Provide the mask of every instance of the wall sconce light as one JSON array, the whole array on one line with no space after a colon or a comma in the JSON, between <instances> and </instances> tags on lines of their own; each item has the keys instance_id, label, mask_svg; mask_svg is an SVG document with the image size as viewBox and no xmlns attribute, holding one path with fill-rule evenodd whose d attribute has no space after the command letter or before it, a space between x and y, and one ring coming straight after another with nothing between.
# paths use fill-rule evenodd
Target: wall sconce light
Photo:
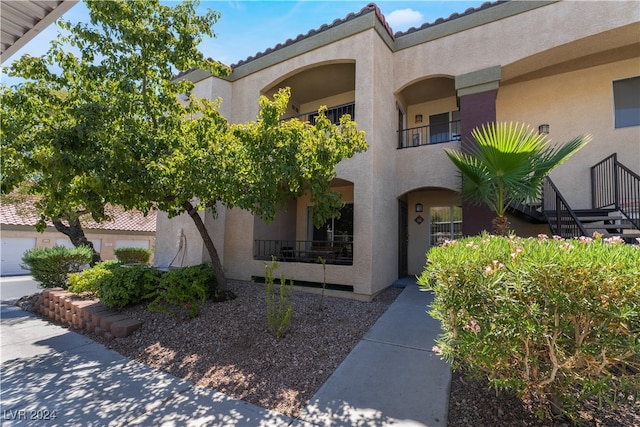
<instances>
[{"instance_id":1,"label":"wall sconce light","mask_svg":"<svg viewBox=\"0 0 640 427\"><path fill-rule=\"evenodd\" d=\"M415 211L418 212L423 212L423 205L420 203L416 203L415 207Z\"/></svg>"},{"instance_id":2,"label":"wall sconce light","mask_svg":"<svg viewBox=\"0 0 640 427\"><path fill-rule=\"evenodd\" d=\"M545 135L549 134L549 124L542 124L538 126L539 134L545 134Z\"/></svg>"},{"instance_id":3,"label":"wall sconce light","mask_svg":"<svg viewBox=\"0 0 640 427\"><path fill-rule=\"evenodd\" d=\"M418 114L416 115L415 116L415 123L422 123L423 119L423 115L422 114Z\"/></svg>"}]
</instances>

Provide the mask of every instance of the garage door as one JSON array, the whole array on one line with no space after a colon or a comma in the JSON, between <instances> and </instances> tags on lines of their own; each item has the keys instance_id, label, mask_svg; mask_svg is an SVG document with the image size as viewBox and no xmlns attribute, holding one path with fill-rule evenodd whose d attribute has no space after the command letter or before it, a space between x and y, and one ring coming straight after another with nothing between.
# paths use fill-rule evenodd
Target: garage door
<instances>
[{"instance_id":1,"label":"garage door","mask_svg":"<svg viewBox=\"0 0 640 427\"><path fill-rule=\"evenodd\" d=\"M128 247L137 248L149 249L150 245L148 240L117 240L116 243L116 248Z\"/></svg>"},{"instance_id":2,"label":"garage door","mask_svg":"<svg viewBox=\"0 0 640 427\"><path fill-rule=\"evenodd\" d=\"M22 262L21 258L26 251L35 247L36 243L36 238L21 238L1 237L1 251L0 256L1 260L0 265L0 275L4 276L13 275L29 274L29 271L21 268L20 265Z\"/></svg>"},{"instance_id":3,"label":"garage door","mask_svg":"<svg viewBox=\"0 0 640 427\"><path fill-rule=\"evenodd\" d=\"M66 238L57 238L56 241L56 245L59 246L63 246L69 248L73 248L74 246L73 244L68 237L64 237ZM93 245L95 251L99 253L101 252L101 239L88 239Z\"/></svg>"}]
</instances>

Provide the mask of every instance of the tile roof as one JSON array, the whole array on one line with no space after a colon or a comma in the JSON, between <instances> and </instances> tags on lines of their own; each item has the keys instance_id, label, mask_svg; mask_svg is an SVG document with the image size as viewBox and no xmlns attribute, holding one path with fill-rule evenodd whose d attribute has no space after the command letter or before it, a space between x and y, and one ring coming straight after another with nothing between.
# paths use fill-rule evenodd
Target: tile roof
<instances>
[{"instance_id":1,"label":"tile roof","mask_svg":"<svg viewBox=\"0 0 640 427\"><path fill-rule=\"evenodd\" d=\"M145 215L138 211L125 211L120 207L107 206L105 209L112 219L102 223L97 223L90 219L80 219L85 230L97 230L147 232L152 233L156 231L156 212L152 211ZM34 226L40 218L40 216L34 206L36 199L29 199L18 203L4 202L0 203L0 225L27 226ZM53 227L52 222L47 222L48 226Z\"/></svg>"},{"instance_id":2,"label":"tile roof","mask_svg":"<svg viewBox=\"0 0 640 427\"><path fill-rule=\"evenodd\" d=\"M343 19L337 18L330 24L323 24L320 28L311 30L304 34L300 34L294 39L289 39L282 43L277 44L275 47L266 49L265 51L256 53L256 54L231 65L232 70L233 69L240 66L288 46L305 39L328 30L358 17L366 15L373 12L383 25L392 38L394 37L392 30L382 13L375 3L370 3L358 12L349 14Z\"/></svg>"},{"instance_id":3,"label":"tile roof","mask_svg":"<svg viewBox=\"0 0 640 427\"><path fill-rule=\"evenodd\" d=\"M489 1L484 3L480 6L475 8L473 7L469 8L462 13L455 13L451 14L448 18L437 18L434 22L430 23L425 23L418 28L412 27L406 31L402 32L396 32L393 36L397 38L431 27L447 22L452 21L461 17L466 16L471 14L494 6L499 4L504 3L509 0L500 0L498 1Z\"/></svg>"},{"instance_id":4,"label":"tile roof","mask_svg":"<svg viewBox=\"0 0 640 427\"><path fill-rule=\"evenodd\" d=\"M476 8L469 8L462 13L453 13L447 18L439 18L432 23L426 23L418 28L413 27L404 32L396 32L395 35L387 22L383 14L375 3L371 3L366 6L356 13L351 13L342 19L336 19L330 24L323 24L320 28L311 30L305 34L300 34L294 39L289 39L283 43L279 43L274 47L265 50L229 66L233 69L246 64L252 61L320 33L352 20L358 17L366 15L370 13L375 13L377 18L385 28L392 39L394 39L437 25L454 20L459 18L496 5L504 2L507 0L498 0L500 1L486 2Z\"/></svg>"}]
</instances>

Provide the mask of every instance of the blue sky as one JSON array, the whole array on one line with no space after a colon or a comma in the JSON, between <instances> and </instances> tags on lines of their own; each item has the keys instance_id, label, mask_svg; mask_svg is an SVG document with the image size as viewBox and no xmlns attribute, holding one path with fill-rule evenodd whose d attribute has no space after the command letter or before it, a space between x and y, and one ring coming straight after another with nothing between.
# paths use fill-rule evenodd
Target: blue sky
<instances>
[{"instance_id":1,"label":"blue sky","mask_svg":"<svg viewBox=\"0 0 640 427\"><path fill-rule=\"evenodd\" d=\"M221 12L222 16L214 28L217 38L204 41L200 48L205 55L230 65L271 47L326 24L330 24L336 19L342 19L350 13L357 13L371 1L312 1L308 0L292 1L255 1L201 1L200 8L204 13L207 8ZM394 1L388 0L376 2L394 31L404 31L455 13L461 13L470 7L480 7L485 1L432 0L414 1ZM51 25L2 65L9 66L13 60L27 53L36 56L44 54L48 48L50 41L56 37L60 27ZM68 10L62 19L74 22L88 22L88 12L84 3L80 3ZM16 84L17 80L8 78L3 71L0 80L5 84Z\"/></svg>"}]
</instances>

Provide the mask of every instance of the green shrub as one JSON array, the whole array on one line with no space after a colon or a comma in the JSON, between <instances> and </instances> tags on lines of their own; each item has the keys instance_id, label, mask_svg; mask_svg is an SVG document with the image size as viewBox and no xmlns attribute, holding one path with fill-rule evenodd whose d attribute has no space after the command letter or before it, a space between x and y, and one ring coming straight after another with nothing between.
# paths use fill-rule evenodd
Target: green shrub
<instances>
[{"instance_id":1,"label":"green shrub","mask_svg":"<svg viewBox=\"0 0 640 427\"><path fill-rule=\"evenodd\" d=\"M147 292L146 288L150 283L154 283L154 279L162 275L162 272L152 267L146 266L119 266L111 270L110 274L105 274L98 283L98 296L101 302L111 308L122 308L126 306L139 303L143 301Z\"/></svg>"},{"instance_id":2,"label":"green shrub","mask_svg":"<svg viewBox=\"0 0 640 427\"><path fill-rule=\"evenodd\" d=\"M217 294L217 282L213 268L207 264L196 265L169 271L160 277L154 280L154 284L147 287L146 298L154 300L149 304L149 310L162 311L171 314L175 314L177 310L186 310L191 317L196 317L207 299Z\"/></svg>"},{"instance_id":3,"label":"green shrub","mask_svg":"<svg viewBox=\"0 0 640 427\"><path fill-rule=\"evenodd\" d=\"M497 389L506 389L521 394L534 393L547 398L555 415L562 413L572 418L576 416L579 402L595 394L606 400L606 391L615 389L637 394L640 381L640 247L622 244L620 239L585 238L568 240L543 236L528 239L484 235L446 243L429 251L427 266L419 281L421 286L435 292L430 314L441 321L443 331L433 349L451 363L454 369L463 367L473 374L485 376Z\"/></svg>"},{"instance_id":4,"label":"green shrub","mask_svg":"<svg viewBox=\"0 0 640 427\"><path fill-rule=\"evenodd\" d=\"M118 260L124 263L140 263L147 264L151 257L152 252L148 249L132 247L123 247L114 249L114 254Z\"/></svg>"},{"instance_id":5,"label":"green shrub","mask_svg":"<svg viewBox=\"0 0 640 427\"><path fill-rule=\"evenodd\" d=\"M36 281L40 282L42 287L47 288L60 287L67 288L67 277L69 273L80 271L83 266L87 265L91 262L93 254L92 250L86 246L68 248L61 246L55 246L52 248L36 248L26 251L22 258L23 263L22 267L29 270Z\"/></svg>"},{"instance_id":6,"label":"green shrub","mask_svg":"<svg viewBox=\"0 0 640 427\"><path fill-rule=\"evenodd\" d=\"M109 260L97 264L93 267L77 273L71 273L68 277L68 291L78 294L88 292L98 294L99 289L102 281L111 274L114 269L118 267L121 263L113 260Z\"/></svg>"},{"instance_id":7,"label":"green shrub","mask_svg":"<svg viewBox=\"0 0 640 427\"><path fill-rule=\"evenodd\" d=\"M274 334L277 338L281 338L285 334L289 327L291 321L293 304L292 300L293 290L293 281L291 280L288 284L283 274L280 279L279 294L276 294L274 282L273 271L279 267L274 257L270 266L265 263L266 302L267 308L267 325L270 332Z\"/></svg>"}]
</instances>

